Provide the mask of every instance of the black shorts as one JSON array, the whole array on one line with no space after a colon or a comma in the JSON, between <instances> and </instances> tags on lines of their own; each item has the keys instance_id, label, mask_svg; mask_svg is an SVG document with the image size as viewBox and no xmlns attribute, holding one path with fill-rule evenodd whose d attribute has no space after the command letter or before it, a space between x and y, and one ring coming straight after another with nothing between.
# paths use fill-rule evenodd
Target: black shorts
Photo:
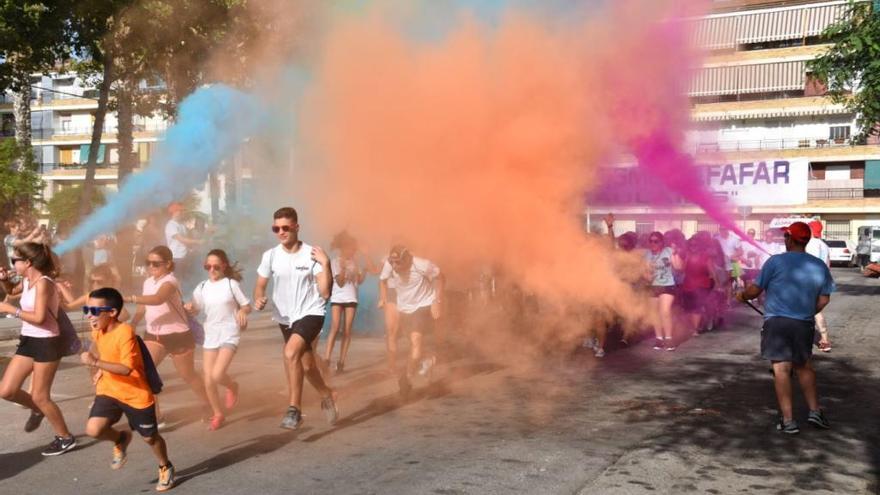
<instances>
[{"instance_id":1,"label":"black shorts","mask_svg":"<svg viewBox=\"0 0 880 495\"><path fill-rule=\"evenodd\" d=\"M25 336L20 336L20 340L16 350L15 354L31 358L36 362L52 362L60 360L63 356L63 350L60 336L44 338Z\"/></svg>"},{"instance_id":2,"label":"black shorts","mask_svg":"<svg viewBox=\"0 0 880 495\"><path fill-rule=\"evenodd\" d=\"M146 342L156 342L162 345L168 353L174 355L181 354L194 349L195 345L194 337L191 331L180 332L168 334L158 335L149 332L145 332L143 340Z\"/></svg>"},{"instance_id":3,"label":"black shorts","mask_svg":"<svg viewBox=\"0 0 880 495\"><path fill-rule=\"evenodd\" d=\"M357 308L358 304L357 302L337 303L331 302L331 306L337 306L343 308Z\"/></svg>"},{"instance_id":4,"label":"black shorts","mask_svg":"<svg viewBox=\"0 0 880 495\"><path fill-rule=\"evenodd\" d=\"M405 334L414 333L419 333L426 334L433 329L434 321L430 307L422 307L411 313L399 312L399 330Z\"/></svg>"},{"instance_id":5,"label":"black shorts","mask_svg":"<svg viewBox=\"0 0 880 495\"><path fill-rule=\"evenodd\" d=\"M784 317L772 317L765 320L761 334L761 354L763 358L775 362L789 362L800 365L806 363L811 357L815 331L815 323L811 321L798 320Z\"/></svg>"},{"instance_id":6,"label":"black shorts","mask_svg":"<svg viewBox=\"0 0 880 495\"><path fill-rule=\"evenodd\" d=\"M90 410L89 417L99 417L109 419L111 426L121 419L122 414L125 414L132 431L137 431L142 437L150 437L158 434L155 404L143 409L136 409L122 402L108 396L101 395L97 395Z\"/></svg>"},{"instance_id":7,"label":"black shorts","mask_svg":"<svg viewBox=\"0 0 880 495\"><path fill-rule=\"evenodd\" d=\"M673 286L651 286L652 297L658 297L663 294L676 295L676 288L673 284Z\"/></svg>"},{"instance_id":8,"label":"black shorts","mask_svg":"<svg viewBox=\"0 0 880 495\"><path fill-rule=\"evenodd\" d=\"M681 305L683 310L688 313L698 313L704 311L707 304L710 300L712 289L699 289L691 289L683 290L681 296Z\"/></svg>"},{"instance_id":9,"label":"black shorts","mask_svg":"<svg viewBox=\"0 0 880 495\"><path fill-rule=\"evenodd\" d=\"M324 316L312 315L307 315L288 326L279 324L284 340L285 344L288 342L292 335L297 334L305 341L306 345L310 348L312 343L318 336L323 328Z\"/></svg>"}]
</instances>

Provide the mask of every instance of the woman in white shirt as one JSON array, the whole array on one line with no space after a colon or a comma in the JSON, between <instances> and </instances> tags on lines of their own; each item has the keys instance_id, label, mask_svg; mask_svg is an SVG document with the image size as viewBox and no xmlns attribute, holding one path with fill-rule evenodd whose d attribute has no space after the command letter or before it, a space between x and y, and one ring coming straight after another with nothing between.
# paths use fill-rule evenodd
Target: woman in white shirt
<instances>
[{"instance_id":1,"label":"woman in white shirt","mask_svg":"<svg viewBox=\"0 0 880 495\"><path fill-rule=\"evenodd\" d=\"M60 329L57 317L60 310L60 298L53 279L57 272L54 256L47 245L28 242L15 247L11 261L21 281L15 288L7 282L9 275L4 268L0 273L0 279L5 283L7 294L20 295L20 309L6 302L0 303L0 312L10 313L22 321L20 341L14 355L5 370L0 385L0 397L30 409L31 413L24 427L26 432L32 432L39 427L44 417L48 419L55 433L55 440L41 453L45 456L59 455L76 447L75 437L69 431L60 409L51 398L51 388L57 370L64 352ZM22 383L32 372L32 395L22 389Z\"/></svg>"},{"instance_id":2,"label":"woman in white shirt","mask_svg":"<svg viewBox=\"0 0 880 495\"><path fill-rule=\"evenodd\" d=\"M212 431L220 428L225 420L224 411L232 409L238 401L239 385L228 376L227 372L240 341L240 332L247 327L247 316L251 310L250 302L240 288L241 274L235 265L231 264L225 251L217 248L209 252L205 259L204 268L208 273L209 278L198 285L193 293L193 301L186 305L187 311L194 314L202 312L207 316L204 324L205 336L203 346L203 367L205 386L213 412L209 427ZM226 388L224 404L221 405L217 388L218 383Z\"/></svg>"},{"instance_id":3,"label":"woman in white shirt","mask_svg":"<svg viewBox=\"0 0 880 495\"><path fill-rule=\"evenodd\" d=\"M345 361L350 344L354 319L356 315L358 300L358 288L365 278L365 273L355 259L357 248L356 240L346 232L342 232L335 237L331 247L338 250L339 254L331 260L331 269L333 276L332 290L330 299L331 309L331 320L330 331L326 345L324 360L329 364L340 326L343 330L343 336L340 348L340 354L335 368L336 374L344 371Z\"/></svg>"}]
</instances>

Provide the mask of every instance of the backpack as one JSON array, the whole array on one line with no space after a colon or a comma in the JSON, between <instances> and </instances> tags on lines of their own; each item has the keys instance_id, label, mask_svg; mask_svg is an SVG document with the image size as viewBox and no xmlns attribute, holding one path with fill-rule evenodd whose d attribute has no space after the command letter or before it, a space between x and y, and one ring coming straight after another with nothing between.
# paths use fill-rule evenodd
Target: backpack
<instances>
[{"instance_id":1,"label":"backpack","mask_svg":"<svg viewBox=\"0 0 880 495\"><path fill-rule=\"evenodd\" d=\"M137 342L141 353L144 366L144 373L150 388L153 394L159 394L162 390L164 385L148 349L141 337L136 335Z\"/></svg>"}]
</instances>

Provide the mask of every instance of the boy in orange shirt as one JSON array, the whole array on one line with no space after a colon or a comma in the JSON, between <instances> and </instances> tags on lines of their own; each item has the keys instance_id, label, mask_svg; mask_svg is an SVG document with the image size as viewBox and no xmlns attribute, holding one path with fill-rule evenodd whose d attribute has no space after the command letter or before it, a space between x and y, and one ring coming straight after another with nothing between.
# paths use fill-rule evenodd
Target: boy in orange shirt
<instances>
[{"instance_id":1,"label":"boy in orange shirt","mask_svg":"<svg viewBox=\"0 0 880 495\"><path fill-rule=\"evenodd\" d=\"M112 427L125 413L132 431L137 431L151 448L159 463L157 491L166 491L174 486L174 468L168 458L166 443L158 432L153 395L146 374L143 359L134 329L129 325L117 320L123 306L123 298L117 290L110 288L102 288L91 292L87 304L83 309L91 325L93 342L91 349L81 354L81 362L93 368L96 387L96 397L90 412L85 432L93 438L111 441L115 443L111 465L111 469L120 469L127 461L127 448L132 439L132 433L124 430L120 431Z\"/></svg>"}]
</instances>

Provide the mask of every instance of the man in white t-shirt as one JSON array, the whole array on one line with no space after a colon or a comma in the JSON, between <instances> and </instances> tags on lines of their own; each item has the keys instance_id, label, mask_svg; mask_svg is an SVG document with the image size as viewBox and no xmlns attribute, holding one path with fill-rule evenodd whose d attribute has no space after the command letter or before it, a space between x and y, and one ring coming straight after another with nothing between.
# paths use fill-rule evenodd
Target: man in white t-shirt
<instances>
[{"instance_id":1,"label":"man in white t-shirt","mask_svg":"<svg viewBox=\"0 0 880 495\"><path fill-rule=\"evenodd\" d=\"M416 367L420 366L419 374L424 376L428 375L436 361L434 356L424 357L424 335L433 329L434 318L438 318L444 281L439 269L433 262L423 258L415 257L403 246L394 246L380 275L380 280L391 281L396 288L397 308L399 315L399 329L410 337L410 356L406 369L399 378L400 395L406 396L411 389L409 378L415 371Z\"/></svg>"},{"instance_id":2,"label":"man in white t-shirt","mask_svg":"<svg viewBox=\"0 0 880 495\"><path fill-rule=\"evenodd\" d=\"M188 236L188 230L184 224L183 218L184 214L184 207L179 203L173 203L168 207L168 211L171 217L164 227L166 246L171 250L176 269L175 270L182 282L191 274L188 255L191 247L195 247L201 244L201 240L195 239Z\"/></svg>"},{"instance_id":3,"label":"man in white t-shirt","mask_svg":"<svg viewBox=\"0 0 880 495\"><path fill-rule=\"evenodd\" d=\"M806 252L820 259L830 268L830 250L827 244L821 239L823 227L821 222L817 220L813 220L808 224L811 230L812 236L805 249ZM823 313L819 312L815 316L816 327L819 333L819 338L818 347L821 352L830 352L832 347L828 335L827 323Z\"/></svg>"},{"instance_id":4,"label":"man in white t-shirt","mask_svg":"<svg viewBox=\"0 0 880 495\"><path fill-rule=\"evenodd\" d=\"M264 253L260 264L254 294L255 307L261 311L268 303L266 292L270 277L272 281L273 320L279 324L284 341L284 366L289 388L289 406L280 426L284 429L297 430L303 421L301 411L303 381L304 375L322 397L321 407L325 412L331 425L337 420L336 394L325 382L315 360L313 346L323 326L326 302L331 293L332 275L329 258L322 248L306 244L298 238L299 224L296 210L285 206L275 212L272 229L279 241L278 245Z\"/></svg>"}]
</instances>

